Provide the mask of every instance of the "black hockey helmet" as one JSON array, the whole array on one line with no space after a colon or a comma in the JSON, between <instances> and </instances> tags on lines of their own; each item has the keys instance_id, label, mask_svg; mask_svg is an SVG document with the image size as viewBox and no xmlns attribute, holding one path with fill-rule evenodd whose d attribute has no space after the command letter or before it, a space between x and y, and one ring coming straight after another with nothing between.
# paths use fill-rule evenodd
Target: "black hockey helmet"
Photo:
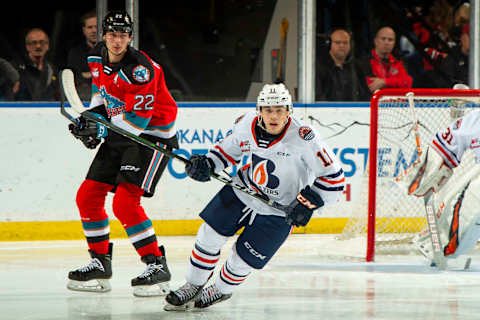
<instances>
[{"instance_id":1,"label":"black hockey helmet","mask_svg":"<svg viewBox=\"0 0 480 320\"><path fill-rule=\"evenodd\" d=\"M110 11L105 17L102 24L103 32L103 36L108 32L115 32L117 31L129 33L129 35L132 35L133 27L133 23L131 18L126 11Z\"/></svg>"}]
</instances>

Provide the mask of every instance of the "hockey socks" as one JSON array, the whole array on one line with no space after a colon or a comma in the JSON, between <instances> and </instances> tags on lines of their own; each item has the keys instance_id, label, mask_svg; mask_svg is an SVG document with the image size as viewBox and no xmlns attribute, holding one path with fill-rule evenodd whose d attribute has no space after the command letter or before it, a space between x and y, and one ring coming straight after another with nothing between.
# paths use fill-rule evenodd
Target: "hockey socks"
<instances>
[{"instance_id":1,"label":"hockey socks","mask_svg":"<svg viewBox=\"0 0 480 320\"><path fill-rule=\"evenodd\" d=\"M151 254L155 256L162 256L160 249L159 251L155 232L151 221L147 216L144 210L140 204L141 197L145 191L136 185L125 183L120 183L117 187L113 200L113 211L115 215L120 221L125 229L132 244L142 258L143 257Z\"/></svg>"},{"instance_id":2,"label":"hockey socks","mask_svg":"<svg viewBox=\"0 0 480 320\"><path fill-rule=\"evenodd\" d=\"M107 254L109 249L109 236L110 230L108 218L104 208L106 195L114 186L111 185L87 179L86 179L79 188L77 192L76 201L79 211L85 236L90 250L98 254Z\"/></svg>"}]
</instances>

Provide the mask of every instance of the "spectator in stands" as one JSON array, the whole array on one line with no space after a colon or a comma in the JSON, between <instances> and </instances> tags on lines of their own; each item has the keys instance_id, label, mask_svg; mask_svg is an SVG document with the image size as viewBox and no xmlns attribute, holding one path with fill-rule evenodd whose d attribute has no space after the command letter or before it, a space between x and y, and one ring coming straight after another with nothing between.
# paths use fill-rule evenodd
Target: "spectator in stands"
<instances>
[{"instance_id":1,"label":"spectator in stands","mask_svg":"<svg viewBox=\"0 0 480 320\"><path fill-rule=\"evenodd\" d=\"M10 100L8 101L14 100L15 94L19 91L20 85L20 76L18 72L6 59L0 58L0 100Z\"/></svg>"},{"instance_id":2,"label":"spectator in stands","mask_svg":"<svg viewBox=\"0 0 480 320\"><path fill-rule=\"evenodd\" d=\"M446 57L438 67L439 74L439 79L445 79L443 83L441 83L436 87L451 88L455 84L460 83L468 85L469 55L470 46L469 29L469 24L466 24L463 29L460 38L460 46L453 48L451 53Z\"/></svg>"},{"instance_id":3,"label":"spectator in stands","mask_svg":"<svg viewBox=\"0 0 480 320\"><path fill-rule=\"evenodd\" d=\"M20 87L15 100L31 100L35 101L48 100L58 100L57 79L57 69L46 59L46 55L49 49L49 36L41 29L35 28L28 31L25 38L26 50L26 55L22 61L16 61L14 64L20 75Z\"/></svg>"},{"instance_id":4,"label":"spectator in stands","mask_svg":"<svg viewBox=\"0 0 480 320\"><path fill-rule=\"evenodd\" d=\"M466 2L459 5L454 12L454 18L453 27L450 33L451 33L452 40L456 42L456 43L460 43L461 42L462 32L465 25L469 24L470 10L470 3Z\"/></svg>"},{"instance_id":5,"label":"spectator in stands","mask_svg":"<svg viewBox=\"0 0 480 320\"><path fill-rule=\"evenodd\" d=\"M382 27L378 30L374 39L374 47L372 50L370 55L362 58L359 62L359 66L366 82L371 93L383 88L411 88L412 84L412 78L407 72L402 62L394 57L392 54L395 44L395 33L393 29L387 26L386 27Z\"/></svg>"},{"instance_id":6,"label":"spectator in stands","mask_svg":"<svg viewBox=\"0 0 480 320\"><path fill-rule=\"evenodd\" d=\"M68 53L67 63L67 67L73 70L75 77L77 90L81 99L84 100L90 100L91 96L91 74L87 62L88 53L94 48L97 42L97 20L96 11L93 10L86 13L81 17L82 30L84 37L84 41L70 49Z\"/></svg>"},{"instance_id":7,"label":"spectator in stands","mask_svg":"<svg viewBox=\"0 0 480 320\"><path fill-rule=\"evenodd\" d=\"M343 29L335 29L330 35L328 41L329 42L328 51L323 53L318 61L316 73L316 100L343 101L356 101L369 100L369 93L365 83L359 76L359 72L355 66L351 52L352 48L351 33Z\"/></svg>"}]
</instances>

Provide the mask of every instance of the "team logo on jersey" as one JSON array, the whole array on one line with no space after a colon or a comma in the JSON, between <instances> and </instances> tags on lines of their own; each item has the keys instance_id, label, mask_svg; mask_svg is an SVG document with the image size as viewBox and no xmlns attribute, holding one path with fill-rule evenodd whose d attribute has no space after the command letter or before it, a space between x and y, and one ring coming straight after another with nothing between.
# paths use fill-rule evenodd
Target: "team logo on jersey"
<instances>
[{"instance_id":1,"label":"team logo on jersey","mask_svg":"<svg viewBox=\"0 0 480 320\"><path fill-rule=\"evenodd\" d=\"M271 189L276 189L279 185L279 178L273 174L276 167L273 161L266 159L260 157L252 153L252 174L253 182L264 192L268 194L279 194L276 190Z\"/></svg>"},{"instance_id":2,"label":"team logo on jersey","mask_svg":"<svg viewBox=\"0 0 480 320\"><path fill-rule=\"evenodd\" d=\"M302 126L301 128L300 126L299 133L300 137L305 140L312 140L314 137L315 136L312 129L311 128L306 126Z\"/></svg>"},{"instance_id":3,"label":"team logo on jersey","mask_svg":"<svg viewBox=\"0 0 480 320\"><path fill-rule=\"evenodd\" d=\"M125 105L122 101L115 97L111 95L106 91L105 86L101 86L100 91L101 96L103 97L105 106L106 106L107 114L111 117L121 114L124 112L124 105Z\"/></svg>"},{"instance_id":4,"label":"team logo on jersey","mask_svg":"<svg viewBox=\"0 0 480 320\"><path fill-rule=\"evenodd\" d=\"M144 83L149 81L150 79L150 72L146 67L142 65L137 65L133 70L133 77L137 82Z\"/></svg>"}]
</instances>

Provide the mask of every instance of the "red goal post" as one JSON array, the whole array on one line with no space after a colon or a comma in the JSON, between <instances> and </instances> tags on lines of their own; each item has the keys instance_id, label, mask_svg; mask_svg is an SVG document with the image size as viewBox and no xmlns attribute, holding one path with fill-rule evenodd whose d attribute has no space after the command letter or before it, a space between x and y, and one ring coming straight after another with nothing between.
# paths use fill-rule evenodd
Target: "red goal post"
<instances>
[{"instance_id":1,"label":"red goal post","mask_svg":"<svg viewBox=\"0 0 480 320\"><path fill-rule=\"evenodd\" d=\"M387 242L387 254L395 246L400 243L408 243L412 238L411 234L419 231L425 227L424 210L422 204L406 195L402 195L400 191L393 186L393 180L395 176L416 158L414 135L412 132L413 122L408 106L406 94L412 92L414 96L415 113L418 120L422 148L426 149L434 134L448 125L464 112L468 112L480 104L480 90L426 89L383 89L374 94L371 99L371 110L370 143L368 175L367 215L366 238L367 244L366 261L374 261L377 248L382 241ZM455 175L465 174L462 168L473 161L473 156L466 153L460 167L455 170ZM362 232L365 226L360 226L355 230L345 230L345 232ZM387 155L398 154L394 165ZM381 240L380 232L390 235L388 240ZM409 233L410 237L405 237L404 233ZM386 223L393 224L387 227Z\"/></svg>"}]
</instances>

